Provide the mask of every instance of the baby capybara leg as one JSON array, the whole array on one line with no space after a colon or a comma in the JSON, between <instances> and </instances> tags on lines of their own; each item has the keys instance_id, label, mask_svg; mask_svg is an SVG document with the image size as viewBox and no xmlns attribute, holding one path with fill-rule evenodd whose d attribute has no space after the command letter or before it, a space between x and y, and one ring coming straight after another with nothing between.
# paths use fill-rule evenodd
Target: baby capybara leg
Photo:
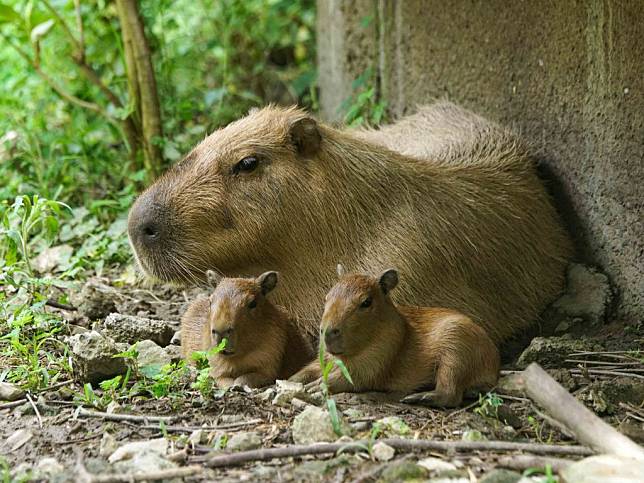
<instances>
[{"instance_id":1,"label":"baby capybara leg","mask_svg":"<svg viewBox=\"0 0 644 483\"><path fill-rule=\"evenodd\" d=\"M454 407L461 404L463 397L463 365L457 360L445 356L437 368L435 389L431 391L416 393L403 398L402 402L414 404L418 404L433 407Z\"/></svg>"}]
</instances>

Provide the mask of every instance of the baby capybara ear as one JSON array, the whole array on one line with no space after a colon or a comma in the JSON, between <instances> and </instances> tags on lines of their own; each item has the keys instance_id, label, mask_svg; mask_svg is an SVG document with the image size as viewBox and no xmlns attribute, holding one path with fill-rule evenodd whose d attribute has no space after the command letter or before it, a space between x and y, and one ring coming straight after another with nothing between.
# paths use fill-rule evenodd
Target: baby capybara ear
<instances>
[{"instance_id":1,"label":"baby capybara ear","mask_svg":"<svg viewBox=\"0 0 644 483\"><path fill-rule=\"evenodd\" d=\"M261 288L262 294L265 295L274 289L277 284L278 280L278 273L274 271L270 271L264 273L257 278L257 281Z\"/></svg>"},{"instance_id":2,"label":"baby capybara ear","mask_svg":"<svg viewBox=\"0 0 644 483\"><path fill-rule=\"evenodd\" d=\"M207 270L206 273L207 281L210 286L212 286L212 288L216 288L222 278L222 275L212 270Z\"/></svg>"},{"instance_id":3,"label":"baby capybara ear","mask_svg":"<svg viewBox=\"0 0 644 483\"><path fill-rule=\"evenodd\" d=\"M304 117L291 123L289 132L292 141L301 155L306 156L312 156L318 151L321 141L321 137L317 123L312 117Z\"/></svg>"},{"instance_id":4,"label":"baby capybara ear","mask_svg":"<svg viewBox=\"0 0 644 483\"><path fill-rule=\"evenodd\" d=\"M397 286L398 282L398 272L394 269L388 269L381 274L379 278L379 284L384 294L387 295L391 290Z\"/></svg>"}]
</instances>

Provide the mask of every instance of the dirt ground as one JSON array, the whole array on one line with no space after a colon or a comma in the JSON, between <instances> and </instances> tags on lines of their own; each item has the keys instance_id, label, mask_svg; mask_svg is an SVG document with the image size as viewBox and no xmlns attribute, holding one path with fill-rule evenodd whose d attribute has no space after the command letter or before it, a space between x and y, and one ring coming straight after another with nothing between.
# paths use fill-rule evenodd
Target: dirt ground
<instances>
[{"instance_id":1,"label":"dirt ground","mask_svg":"<svg viewBox=\"0 0 644 483\"><path fill-rule=\"evenodd\" d=\"M240 433L257 432L263 448L293 445L292 426L294 418L303 411L301 405L276 406L263 390L236 389L206 399L187 385L180 393L157 399L137 395L123 404L116 413L173 417L166 425L148 421L113 421L95 417L80 417L74 396L83 393L82 383L71 382L66 385L31 396L40 412L38 417L29 402L0 410L0 444L19 430L27 429L31 435L27 442L13 451L0 447L15 477L51 456L60 465L46 479L53 481L78 481L79 459L89 472L120 473L108 464L105 451L100 451L109 433L117 446L126 442L166 437L169 441L168 453L178 466L201 462L206 454L214 454L216 442ZM551 418L524 396L504 394L504 389L498 388L503 404L491 409L478 401L465 401L464 407L454 410L439 410L403 404L384 394L341 394L334 398L353 429L352 439L369 439L375 422L385 417L398 416L410 429L404 434L381 432L380 436L443 440L492 440L570 445L578 444L561 430ZM296 457L249 463L239 466L205 470L194 476L186 477L184 481L398 481L411 477L429 478L437 473L425 470L418 474L407 474L409 463L435 456L456 467L443 475L443 481L517 481L509 480L480 479L495 469L514 466L520 474L524 468L520 462L513 463L506 457L513 454L478 451L451 453L425 451L412 453L397 451L390 461L377 461L366 453ZM607 366L605 357L598 353L586 356L587 364L565 362L553 367L542 361L556 379L609 423L640 443L644 442L644 366L641 355L624 372L618 367L617 374L597 373L583 368ZM166 286L147 289L117 288L105 280L117 311L124 314L178 321L187 301L192 299L200 290L183 291ZM614 321L598 329L591 340L607 351L630 351L640 349L641 334L633 334L622 321ZM91 326L91 321L76 312L59 311L69 322L70 328ZM199 437L194 433L199 427L207 427ZM511 363L502 369L509 371L516 369Z\"/></svg>"}]
</instances>

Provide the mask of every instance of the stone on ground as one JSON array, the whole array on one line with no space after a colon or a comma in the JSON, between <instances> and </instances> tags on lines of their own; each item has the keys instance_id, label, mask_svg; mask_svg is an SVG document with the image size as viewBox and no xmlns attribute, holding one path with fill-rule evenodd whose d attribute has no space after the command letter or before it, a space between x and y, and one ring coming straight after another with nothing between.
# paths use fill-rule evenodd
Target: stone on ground
<instances>
[{"instance_id":1,"label":"stone on ground","mask_svg":"<svg viewBox=\"0 0 644 483\"><path fill-rule=\"evenodd\" d=\"M114 358L113 356L120 352L112 339L103 335L96 331L90 331L69 337L67 341L70 347L72 359L72 367L76 378L81 382L97 383L103 380L111 378L117 375L122 374L126 371L126 365L123 358Z\"/></svg>"},{"instance_id":2,"label":"stone on ground","mask_svg":"<svg viewBox=\"0 0 644 483\"><path fill-rule=\"evenodd\" d=\"M374 458L379 461L389 461L394 457L395 453L395 449L385 443L381 442L378 442L373 445L372 452Z\"/></svg>"},{"instance_id":3,"label":"stone on ground","mask_svg":"<svg viewBox=\"0 0 644 483\"><path fill-rule=\"evenodd\" d=\"M156 453L160 455L166 455L168 448L168 441L164 438L156 438L158 439L135 441L127 443L117 448L109 457L108 460L111 463L134 458L137 455L146 452Z\"/></svg>"},{"instance_id":4,"label":"stone on ground","mask_svg":"<svg viewBox=\"0 0 644 483\"><path fill-rule=\"evenodd\" d=\"M374 426L379 428L383 436L392 438L399 437L404 437L410 434L411 430L407 424L398 416L389 416L380 419L374 423Z\"/></svg>"},{"instance_id":5,"label":"stone on ground","mask_svg":"<svg viewBox=\"0 0 644 483\"><path fill-rule=\"evenodd\" d=\"M523 352L518 359L516 364L519 368L524 369L532 362L537 362L544 367L557 367L561 366L571 353L577 352L603 350L599 344L584 337L573 337L569 334L559 337L537 337L533 339L528 347Z\"/></svg>"},{"instance_id":6,"label":"stone on ground","mask_svg":"<svg viewBox=\"0 0 644 483\"><path fill-rule=\"evenodd\" d=\"M91 320L95 320L102 319L112 312L116 311L116 307L114 294L108 284L108 279L99 277L92 277L86 281L79 293L72 294L71 301L73 305L77 307L79 313Z\"/></svg>"},{"instance_id":7,"label":"stone on ground","mask_svg":"<svg viewBox=\"0 0 644 483\"><path fill-rule=\"evenodd\" d=\"M145 340L151 340L162 347L169 345L175 332L177 324L170 321L150 319L149 318L111 313L105 319L98 327L101 331L113 339L117 342L132 344L138 341Z\"/></svg>"},{"instance_id":8,"label":"stone on ground","mask_svg":"<svg viewBox=\"0 0 644 483\"><path fill-rule=\"evenodd\" d=\"M238 432L233 435L228 441L225 449L232 451L243 451L255 449L259 448L262 444L262 440L258 432Z\"/></svg>"},{"instance_id":9,"label":"stone on ground","mask_svg":"<svg viewBox=\"0 0 644 483\"><path fill-rule=\"evenodd\" d=\"M291 428L293 440L296 444L308 444L318 442L332 442L338 439L338 435L334 431L328 411L315 406L309 406L294 418ZM351 429L340 415L341 420L342 432L350 435Z\"/></svg>"},{"instance_id":10,"label":"stone on ground","mask_svg":"<svg viewBox=\"0 0 644 483\"><path fill-rule=\"evenodd\" d=\"M579 461L565 468L560 475L563 483L642 483L644 476L644 460L639 460L606 454L606 455L593 456Z\"/></svg>"},{"instance_id":11,"label":"stone on ground","mask_svg":"<svg viewBox=\"0 0 644 483\"><path fill-rule=\"evenodd\" d=\"M15 401L24 397L25 391L20 388L17 385L5 382L0 382L0 401Z\"/></svg>"}]
</instances>

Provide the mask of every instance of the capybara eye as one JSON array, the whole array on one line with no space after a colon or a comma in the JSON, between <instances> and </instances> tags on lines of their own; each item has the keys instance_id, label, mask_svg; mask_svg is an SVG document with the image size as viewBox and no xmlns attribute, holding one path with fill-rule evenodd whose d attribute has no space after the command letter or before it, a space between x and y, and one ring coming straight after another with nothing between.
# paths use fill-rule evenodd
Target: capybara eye
<instances>
[{"instance_id":1,"label":"capybara eye","mask_svg":"<svg viewBox=\"0 0 644 483\"><path fill-rule=\"evenodd\" d=\"M248 308L251 309L255 308L257 305L257 301L258 300L254 299L250 301L248 305Z\"/></svg>"},{"instance_id":2,"label":"capybara eye","mask_svg":"<svg viewBox=\"0 0 644 483\"><path fill-rule=\"evenodd\" d=\"M370 297L368 297L361 303L360 307L365 308L370 307L372 303L372 298Z\"/></svg>"},{"instance_id":3,"label":"capybara eye","mask_svg":"<svg viewBox=\"0 0 644 483\"><path fill-rule=\"evenodd\" d=\"M256 156L249 156L244 158L236 164L233 168L233 173L236 174L242 172L250 172L256 169L259 162Z\"/></svg>"}]
</instances>

